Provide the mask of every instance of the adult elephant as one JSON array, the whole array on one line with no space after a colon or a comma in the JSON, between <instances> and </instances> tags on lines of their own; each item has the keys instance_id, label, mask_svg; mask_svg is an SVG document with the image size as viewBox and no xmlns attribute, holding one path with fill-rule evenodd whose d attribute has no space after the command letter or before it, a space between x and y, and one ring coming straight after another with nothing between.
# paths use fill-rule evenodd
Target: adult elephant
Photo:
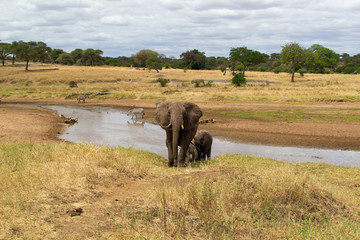
<instances>
[{"instance_id":1,"label":"adult elephant","mask_svg":"<svg viewBox=\"0 0 360 240\"><path fill-rule=\"evenodd\" d=\"M166 131L166 145L168 149L168 166L170 167L185 166L185 157L190 143L196 134L199 122L199 118L202 116L202 112L200 108L195 104L190 102L164 102L157 104L156 116L156 120L159 125ZM178 153L178 146L180 146L180 153Z\"/></svg>"},{"instance_id":2,"label":"adult elephant","mask_svg":"<svg viewBox=\"0 0 360 240\"><path fill-rule=\"evenodd\" d=\"M211 156L211 151L213 139L212 135L208 132L204 130L201 130L197 132L194 138L194 142L197 150L198 150L198 157L199 159L203 158L205 159L207 158L209 160Z\"/></svg>"}]
</instances>

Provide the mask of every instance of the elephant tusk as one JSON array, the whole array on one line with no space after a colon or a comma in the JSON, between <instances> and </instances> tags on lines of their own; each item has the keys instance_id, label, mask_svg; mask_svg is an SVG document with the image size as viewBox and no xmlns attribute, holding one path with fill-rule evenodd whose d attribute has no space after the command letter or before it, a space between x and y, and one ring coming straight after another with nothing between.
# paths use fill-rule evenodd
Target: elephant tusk
<instances>
[{"instance_id":1,"label":"elephant tusk","mask_svg":"<svg viewBox=\"0 0 360 240\"><path fill-rule=\"evenodd\" d=\"M158 124L162 127L160 128L167 129L171 127L171 123L168 124L170 125L164 126L160 124Z\"/></svg>"},{"instance_id":2,"label":"elephant tusk","mask_svg":"<svg viewBox=\"0 0 360 240\"><path fill-rule=\"evenodd\" d=\"M184 126L182 122L181 127L181 129L184 130Z\"/></svg>"}]
</instances>

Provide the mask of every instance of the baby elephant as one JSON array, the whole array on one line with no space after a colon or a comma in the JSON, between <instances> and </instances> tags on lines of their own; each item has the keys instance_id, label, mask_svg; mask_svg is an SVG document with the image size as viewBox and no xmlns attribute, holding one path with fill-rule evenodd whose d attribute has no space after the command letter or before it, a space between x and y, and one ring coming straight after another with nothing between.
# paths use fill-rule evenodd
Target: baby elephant
<instances>
[{"instance_id":1,"label":"baby elephant","mask_svg":"<svg viewBox=\"0 0 360 240\"><path fill-rule=\"evenodd\" d=\"M136 119L140 118L144 118L145 112L144 114L144 109L142 108L132 108L134 109L130 109L127 113L128 117L130 115L132 115L131 119L133 119L135 117Z\"/></svg>"},{"instance_id":2,"label":"baby elephant","mask_svg":"<svg viewBox=\"0 0 360 240\"><path fill-rule=\"evenodd\" d=\"M194 162L199 159L198 152L194 142L194 140L192 140L189 146L186 154L185 161L188 163L190 160L191 158L192 162Z\"/></svg>"},{"instance_id":3,"label":"baby elephant","mask_svg":"<svg viewBox=\"0 0 360 240\"><path fill-rule=\"evenodd\" d=\"M211 155L211 150L213 139L212 135L208 132L204 130L201 130L197 132L194 138L194 142L197 150L198 150L198 157L199 159L203 158L209 160Z\"/></svg>"}]
</instances>

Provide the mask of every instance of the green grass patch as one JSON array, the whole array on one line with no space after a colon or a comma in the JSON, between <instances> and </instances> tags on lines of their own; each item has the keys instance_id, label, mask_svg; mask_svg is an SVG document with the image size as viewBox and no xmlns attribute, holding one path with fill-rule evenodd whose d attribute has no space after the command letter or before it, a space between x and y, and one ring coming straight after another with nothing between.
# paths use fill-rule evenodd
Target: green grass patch
<instances>
[{"instance_id":1,"label":"green grass patch","mask_svg":"<svg viewBox=\"0 0 360 240\"><path fill-rule=\"evenodd\" d=\"M356 109L345 109L347 110L332 109L321 110L315 109L298 109L282 109L260 110L253 110L241 109L226 111L222 111L219 115L226 116L230 116L245 119L267 120L270 121L301 121L324 122L341 122L345 123L360 122L360 112Z\"/></svg>"}]
</instances>

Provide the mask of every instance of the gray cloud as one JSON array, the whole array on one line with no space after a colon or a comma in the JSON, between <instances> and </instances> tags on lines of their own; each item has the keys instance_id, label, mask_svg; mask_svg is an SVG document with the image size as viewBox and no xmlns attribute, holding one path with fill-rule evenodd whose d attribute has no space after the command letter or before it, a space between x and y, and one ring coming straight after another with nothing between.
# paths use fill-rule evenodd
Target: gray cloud
<instances>
[{"instance_id":1,"label":"gray cloud","mask_svg":"<svg viewBox=\"0 0 360 240\"><path fill-rule=\"evenodd\" d=\"M170 56L178 57L182 52L196 48L210 56L228 56L230 48L243 46L270 54L281 51L281 46L289 42L297 42L305 47L309 47L313 44L321 44L339 53L346 52L353 55L360 52L358 42L360 31L359 3L355 0L338 1L334 0L300 0L296 1L274 0L224 0L220 1L216 0L123 0L119 1L111 0L101 1L79 0L55 0L51 1L39 0L16 0L7 2L7 9L0 17L0 36L2 41L9 42L21 40L28 41L43 41L53 48L59 48L70 51L76 48L91 48L103 50L105 56L129 56L144 48L151 49Z\"/></svg>"}]
</instances>

